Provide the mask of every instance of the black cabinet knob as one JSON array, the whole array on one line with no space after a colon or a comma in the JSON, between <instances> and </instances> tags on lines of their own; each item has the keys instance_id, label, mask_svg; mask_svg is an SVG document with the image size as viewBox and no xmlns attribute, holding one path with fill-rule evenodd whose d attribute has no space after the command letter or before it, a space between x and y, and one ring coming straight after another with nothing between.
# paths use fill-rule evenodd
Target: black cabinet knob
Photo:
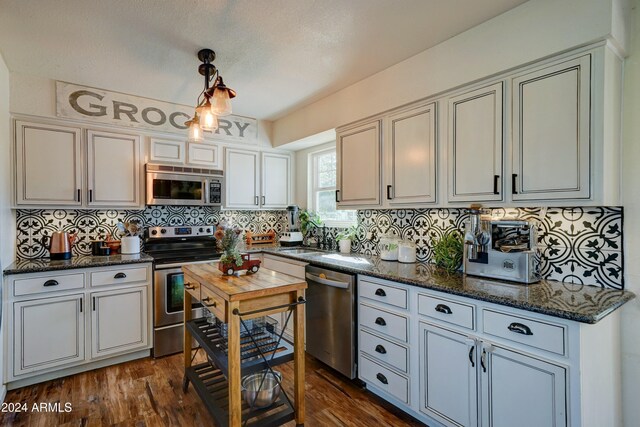
<instances>
[{"instance_id":1,"label":"black cabinet knob","mask_svg":"<svg viewBox=\"0 0 640 427\"><path fill-rule=\"evenodd\" d=\"M452 310L447 305L443 304L438 304L435 308L436 311L445 314L452 314Z\"/></svg>"},{"instance_id":2,"label":"black cabinet knob","mask_svg":"<svg viewBox=\"0 0 640 427\"><path fill-rule=\"evenodd\" d=\"M524 335L533 335L533 333L529 327L523 324L515 322L512 322L508 327L509 330L515 333L516 333Z\"/></svg>"},{"instance_id":3,"label":"black cabinet knob","mask_svg":"<svg viewBox=\"0 0 640 427\"><path fill-rule=\"evenodd\" d=\"M386 296L386 292L383 289L379 288L375 291L375 295L378 296L384 297Z\"/></svg>"},{"instance_id":4,"label":"black cabinet knob","mask_svg":"<svg viewBox=\"0 0 640 427\"><path fill-rule=\"evenodd\" d=\"M52 286L56 286L59 285L59 282L55 280L48 280L42 285L46 287Z\"/></svg>"},{"instance_id":5,"label":"black cabinet knob","mask_svg":"<svg viewBox=\"0 0 640 427\"><path fill-rule=\"evenodd\" d=\"M382 326L386 326L386 321L381 317L377 317L375 321L375 324Z\"/></svg>"},{"instance_id":6,"label":"black cabinet knob","mask_svg":"<svg viewBox=\"0 0 640 427\"><path fill-rule=\"evenodd\" d=\"M123 279L127 277L125 273L121 272L118 273L114 275L114 279Z\"/></svg>"},{"instance_id":7,"label":"black cabinet knob","mask_svg":"<svg viewBox=\"0 0 640 427\"><path fill-rule=\"evenodd\" d=\"M376 378L382 383L386 385L388 382L387 378L381 373L377 373Z\"/></svg>"},{"instance_id":8,"label":"black cabinet knob","mask_svg":"<svg viewBox=\"0 0 640 427\"><path fill-rule=\"evenodd\" d=\"M385 348L381 345L378 345L375 347L375 351L381 354L385 354L387 353Z\"/></svg>"}]
</instances>

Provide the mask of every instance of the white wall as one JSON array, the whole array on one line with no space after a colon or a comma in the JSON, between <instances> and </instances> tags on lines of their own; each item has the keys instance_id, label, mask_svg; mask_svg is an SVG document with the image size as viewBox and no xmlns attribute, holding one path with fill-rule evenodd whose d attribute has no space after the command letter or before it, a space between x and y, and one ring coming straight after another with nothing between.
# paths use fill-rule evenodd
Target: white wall
<instances>
[{"instance_id":1,"label":"white wall","mask_svg":"<svg viewBox=\"0 0 640 427\"><path fill-rule=\"evenodd\" d=\"M15 222L14 213L10 208L11 201L10 162L10 127L9 104L9 71L1 55L0 56L0 271L7 267L14 259L15 249ZM4 386L3 369L0 369L0 401L4 400L6 389ZM0 367L4 365L4 361L3 340L0 339ZM5 325L0 325L0 336L2 336L1 332Z\"/></svg>"},{"instance_id":2,"label":"white wall","mask_svg":"<svg viewBox=\"0 0 640 427\"><path fill-rule=\"evenodd\" d=\"M382 112L427 96L431 96L453 88L577 46L604 39L612 34L621 39L614 43L624 49L627 35L624 31L614 26L622 23L620 9L627 0L531 0L518 7L376 74L275 121L273 125L273 145L278 146Z\"/></svg>"},{"instance_id":3,"label":"white wall","mask_svg":"<svg viewBox=\"0 0 640 427\"><path fill-rule=\"evenodd\" d=\"M640 227L640 95L640 0L634 0L635 8L633 15L635 25L630 57L626 59L624 71L625 75L624 85L623 118L623 161L622 194L624 210L624 257L625 285L627 289L634 292L638 297L625 305L622 312L622 360L623 396L623 419L626 426L640 426L640 407L638 399L640 393Z\"/></svg>"},{"instance_id":4,"label":"white wall","mask_svg":"<svg viewBox=\"0 0 640 427\"><path fill-rule=\"evenodd\" d=\"M294 179L296 186L294 197L294 204L295 204L302 208L307 208L308 186L309 171L308 168L308 155L313 152L319 151L324 149L335 148L335 141L323 144L295 152L295 162L296 166L295 170Z\"/></svg>"},{"instance_id":5,"label":"white wall","mask_svg":"<svg viewBox=\"0 0 640 427\"><path fill-rule=\"evenodd\" d=\"M10 76L10 111L13 113L30 115L44 117L56 117L56 101L55 80L36 76L12 72ZM271 147L272 127L272 122L262 120L258 120L258 146L264 148ZM144 134L147 130L137 128L132 129ZM103 127L108 126L99 123L98 126ZM161 100L167 102L175 102L172 100ZM84 123L91 123L89 120ZM130 131L132 128L125 128ZM184 134L186 139L186 130Z\"/></svg>"}]
</instances>

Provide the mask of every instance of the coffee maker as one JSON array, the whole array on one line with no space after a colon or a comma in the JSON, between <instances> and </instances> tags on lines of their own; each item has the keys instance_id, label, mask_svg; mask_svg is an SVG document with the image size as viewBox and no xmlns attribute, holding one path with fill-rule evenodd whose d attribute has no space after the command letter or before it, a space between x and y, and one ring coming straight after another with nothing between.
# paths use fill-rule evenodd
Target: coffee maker
<instances>
[{"instance_id":1,"label":"coffee maker","mask_svg":"<svg viewBox=\"0 0 640 427\"><path fill-rule=\"evenodd\" d=\"M493 219L489 217L483 217L479 208L473 208L469 210L470 218L466 225L465 238L464 270L465 274L513 281L527 284L538 282L540 278L539 266L540 262L540 254L536 246L537 242L537 225L534 221L523 219Z\"/></svg>"},{"instance_id":2,"label":"coffee maker","mask_svg":"<svg viewBox=\"0 0 640 427\"><path fill-rule=\"evenodd\" d=\"M299 211L299 207L295 205L287 206L287 215L288 223L287 227L288 231L285 232L280 235L279 241L282 246L294 246L301 245L303 241L303 235L299 230L300 228L298 215Z\"/></svg>"}]
</instances>

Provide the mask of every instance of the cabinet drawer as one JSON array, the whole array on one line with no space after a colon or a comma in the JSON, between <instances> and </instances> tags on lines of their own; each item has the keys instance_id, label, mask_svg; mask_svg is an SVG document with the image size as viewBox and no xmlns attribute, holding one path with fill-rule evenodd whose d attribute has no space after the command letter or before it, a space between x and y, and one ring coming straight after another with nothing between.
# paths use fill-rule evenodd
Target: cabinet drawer
<instances>
[{"instance_id":1,"label":"cabinet drawer","mask_svg":"<svg viewBox=\"0 0 640 427\"><path fill-rule=\"evenodd\" d=\"M262 265L264 268L272 270L278 272L290 275L303 280L305 279L305 269L304 265L299 265L292 263L266 255L264 258Z\"/></svg>"},{"instance_id":2,"label":"cabinet drawer","mask_svg":"<svg viewBox=\"0 0 640 427\"><path fill-rule=\"evenodd\" d=\"M547 323L535 320L497 312L489 310L483 310L483 329L485 333L489 334L544 350L563 355L565 354L565 328L561 326Z\"/></svg>"},{"instance_id":3,"label":"cabinet drawer","mask_svg":"<svg viewBox=\"0 0 640 427\"><path fill-rule=\"evenodd\" d=\"M360 325L387 335L396 339L407 342L408 338L407 333L407 318L402 316L363 304L360 304Z\"/></svg>"},{"instance_id":4,"label":"cabinet drawer","mask_svg":"<svg viewBox=\"0 0 640 427\"><path fill-rule=\"evenodd\" d=\"M361 351L366 353L370 356L395 368L406 373L408 365L408 353L406 348L374 335L361 329L359 345Z\"/></svg>"},{"instance_id":5,"label":"cabinet drawer","mask_svg":"<svg viewBox=\"0 0 640 427\"><path fill-rule=\"evenodd\" d=\"M200 300L201 298L201 289L202 287L199 282L188 275L184 274L184 287L185 291L192 295L195 299Z\"/></svg>"},{"instance_id":6,"label":"cabinet drawer","mask_svg":"<svg viewBox=\"0 0 640 427\"><path fill-rule=\"evenodd\" d=\"M407 290L394 287L361 280L359 283L359 295L363 297L387 304L395 306L403 309L407 309Z\"/></svg>"},{"instance_id":7,"label":"cabinet drawer","mask_svg":"<svg viewBox=\"0 0 640 427\"><path fill-rule=\"evenodd\" d=\"M130 268L112 269L107 271L95 272L91 273L91 287L138 282L143 282L148 280L147 274L149 270L145 267L139 267L137 268Z\"/></svg>"},{"instance_id":8,"label":"cabinet drawer","mask_svg":"<svg viewBox=\"0 0 640 427\"><path fill-rule=\"evenodd\" d=\"M13 285L13 295L18 296L54 292L75 289L80 289L84 288L84 273L75 273L77 274L53 275L48 275L40 277L14 280Z\"/></svg>"},{"instance_id":9,"label":"cabinet drawer","mask_svg":"<svg viewBox=\"0 0 640 427\"><path fill-rule=\"evenodd\" d=\"M469 329L474 329L474 308L473 306L431 296L425 295L418 295L418 310L419 314L450 323Z\"/></svg>"},{"instance_id":10,"label":"cabinet drawer","mask_svg":"<svg viewBox=\"0 0 640 427\"><path fill-rule=\"evenodd\" d=\"M360 378L364 381L384 391L390 395L403 402L408 404L409 392L409 380L372 361L365 357L360 357Z\"/></svg>"},{"instance_id":11,"label":"cabinet drawer","mask_svg":"<svg viewBox=\"0 0 640 427\"><path fill-rule=\"evenodd\" d=\"M201 286L200 289L201 302L203 306L216 316L218 319L227 324L227 319L225 319L225 300L221 297L209 289L205 286Z\"/></svg>"}]
</instances>

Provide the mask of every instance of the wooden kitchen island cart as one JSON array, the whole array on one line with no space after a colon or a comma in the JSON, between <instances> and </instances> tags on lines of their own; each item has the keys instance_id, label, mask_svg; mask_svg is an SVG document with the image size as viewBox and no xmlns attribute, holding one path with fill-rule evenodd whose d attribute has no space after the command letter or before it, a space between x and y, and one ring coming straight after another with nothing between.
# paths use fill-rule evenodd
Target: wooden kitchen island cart
<instances>
[{"instance_id":1,"label":"wooden kitchen island cart","mask_svg":"<svg viewBox=\"0 0 640 427\"><path fill-rule=\"evenodd\" d=\"M184 331L184 356L185 374L183 387L186 392L190 382L219 425L235 427L242 426L276 426L292 420L299 424L304 424L304 290L307 286L306 282L292 276L262 268L254 274L224 276L214 264L207 263L183 266L185 288L184 301L185 324ZM261 409L253 408L242 400L241 381L243 375L267 370L272 372L271 367L294 360L294 394L292 403L281 386L282 391L277 401L271 406ZM294 324L294 345L282 339L282 334L277 334L271 323L255 329L260 317L288 311L287 322L292 316ZM206 318L192 319L192 305L196 299L219 320L214 322ZM207 356L207 361L193 366L192 339L196 340Z\"/></svg>"}]
</instances>

